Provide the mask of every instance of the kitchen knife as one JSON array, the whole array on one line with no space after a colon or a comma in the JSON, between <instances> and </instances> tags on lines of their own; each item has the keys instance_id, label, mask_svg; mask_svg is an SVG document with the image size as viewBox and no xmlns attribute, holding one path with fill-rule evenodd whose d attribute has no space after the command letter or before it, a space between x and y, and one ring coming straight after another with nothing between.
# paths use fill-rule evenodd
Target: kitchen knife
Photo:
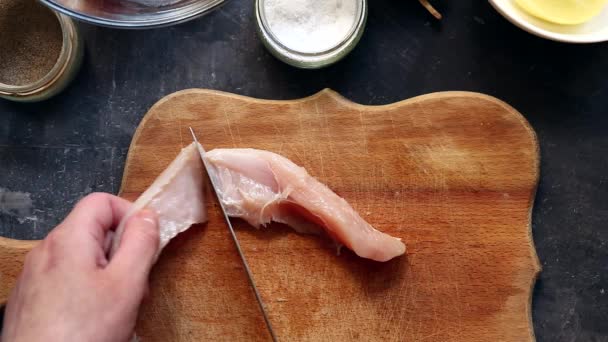
<instances>
[{"instance_id":1,"label":"kitchen knife","mask_svg":"<svg viewBox=\"0 0 608 342\"><path fill-rule=\"evenodd\" d=\"M273 341L278 342L277 338L273 329L263 302L252 275L251 271L244 255L237 237L223 203L217 190L217 186L210 172L210 167L205 157L206 152L203 146L198 141L192 128L190 127L191 134L196 145L207 173L209 177L212 187L217 199L229 230L248 277L248 279L253 290L264 319L265 323Z\"/></svg>"}]
</instances>

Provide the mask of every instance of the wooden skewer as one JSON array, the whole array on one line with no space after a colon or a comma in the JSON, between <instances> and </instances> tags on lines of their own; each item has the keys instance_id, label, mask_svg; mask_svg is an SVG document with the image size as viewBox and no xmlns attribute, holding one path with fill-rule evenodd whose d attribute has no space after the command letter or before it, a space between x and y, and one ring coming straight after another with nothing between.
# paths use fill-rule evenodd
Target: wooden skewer
<instances>
[{"instance_id":1,"label":"wooden skewer","mask_svg":"<svg viewBox=\"0 0 608 342\"><path fill-rule=\"evenodd\" d=\"M427 1L429 0L419 0L420 4L426 8L436 19L440 20L442 17L442 15Z\"/></svg>"}]
</instances>

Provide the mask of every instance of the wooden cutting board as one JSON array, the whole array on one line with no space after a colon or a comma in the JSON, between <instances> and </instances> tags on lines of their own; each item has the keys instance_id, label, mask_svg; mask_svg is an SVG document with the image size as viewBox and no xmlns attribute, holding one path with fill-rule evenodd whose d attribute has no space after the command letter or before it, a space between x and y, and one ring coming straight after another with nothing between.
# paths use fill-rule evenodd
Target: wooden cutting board
<instances>
[{"instance_id":1,"label":"wooden cutting board","mask_svg":"<svg viewBox=\"0 0 608 342\"><path fill-rule=\"evenodd\" d=\"M281 224L258 230L237 219L235 227L280 341L534 341L530 304L533 285L540 268L531 237L530 216L539 174L539 151L535 134L522 115L504 102L481 94L462 92L435 93L384 106L365 106L352 103L329 89L302 100L284 101L261 100L214 91L193 89L169 95L153 106L139 125L130 147L120 195L134 200L191 140L188 127L193 127L206 148L229 147L252 147L277 152L296 162L347 200L376 228L405 240L408 254L384 264L362 259L344 248L339 256L331 242L315 236L299 235ZM268 335L245 274L214 199L209 195L210 221L196 226L170 243L151 275L151 296L143 305L137 329L142 341L230 341L269 340ZM20 269L24 254L35 244L4 239L0 241L0 299L6 297Z\"/></svg>"}]
</instances>

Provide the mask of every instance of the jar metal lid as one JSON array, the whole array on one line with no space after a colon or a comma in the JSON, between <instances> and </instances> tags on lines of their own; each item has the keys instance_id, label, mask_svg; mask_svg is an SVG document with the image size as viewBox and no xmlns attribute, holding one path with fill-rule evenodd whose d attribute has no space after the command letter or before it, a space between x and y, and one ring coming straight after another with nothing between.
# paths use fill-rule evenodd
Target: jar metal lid
<instances>
[{"instance_id":1,"label":"jar metal lid","mask_svg":"<svg viewBox=\"0 0 608 342\"><path fill-rule=\"evenodd\" d=\"M273 33L265 17L264 4L264 0L256 0L255 7L256 22L259 36L266 47L274 56L286 63L296 67L312 69L319 68L335 63L347 55L356 45L360 39L363 33L367 17L367 0L358 0L358 9L354 20L354 24L344 39L328 50L312 53L303 52L292 49L282 43Z\"/></svg>"}]
</instances>

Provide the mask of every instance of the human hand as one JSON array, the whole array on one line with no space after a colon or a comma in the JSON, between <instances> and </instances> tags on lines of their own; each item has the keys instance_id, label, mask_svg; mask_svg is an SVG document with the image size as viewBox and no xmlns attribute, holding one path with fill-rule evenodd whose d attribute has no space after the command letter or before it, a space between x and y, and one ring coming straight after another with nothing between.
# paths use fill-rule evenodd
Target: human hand
<instances>
[{"instance_id":1,"label":"human hand","mask_svg":"<svg viewBox=\"0 0 608 342\"><path fill-rule=\"evenodd\" d=\"M149 211L143 211L131 217L127 223L119 248L111 260L106 259L111 242L112 232L129 209L131 203L118 197L98 192L82 199L64 221L27 255L23 270L8 300L2 337L3 342L36 341L127 341L132 336L140 304L147 289L149 272L154 262L159 243L158 225L156 215Z\"/></svg>"}]
</instances>

